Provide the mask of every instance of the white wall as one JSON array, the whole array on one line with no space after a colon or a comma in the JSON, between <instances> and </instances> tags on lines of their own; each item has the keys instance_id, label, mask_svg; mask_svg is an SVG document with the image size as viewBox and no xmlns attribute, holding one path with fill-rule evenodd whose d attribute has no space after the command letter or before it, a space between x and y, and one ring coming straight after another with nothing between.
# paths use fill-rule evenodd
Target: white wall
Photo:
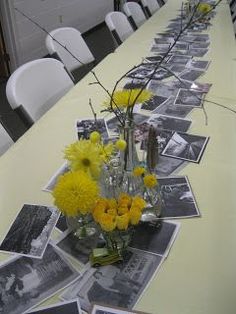
<instances>
[{"instance_id":1,"label":"white wall","mask_svg":"<svg viewBox=\"0 0 236 314\"><path fill-rule=\"evenodd\" d=\"M48 53L45 47L45 33L13 9L16 7L41 25L49 31L59 27L70 26L79 29L82 33L103 22L106 14L113 10L113 0L0 0L2 3L2 10L6 19L6 14L10 20L11 27L9 27L9 20L3 27L5 31L11 34L10 39L12 42L9 49L13 49L13 45L15 51L10 51L10 57L12 59L12 69L28 61L44 56ZM9 41L7 44L9 48Z\"/></svg>"}]
</instances>

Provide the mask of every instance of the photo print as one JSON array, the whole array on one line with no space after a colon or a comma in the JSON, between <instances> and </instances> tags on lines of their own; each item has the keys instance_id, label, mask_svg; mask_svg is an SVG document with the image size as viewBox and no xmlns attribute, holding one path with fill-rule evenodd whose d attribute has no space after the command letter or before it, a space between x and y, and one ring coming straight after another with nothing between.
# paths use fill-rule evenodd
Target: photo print
<instances>
[{"instance_id":1,"label":"photo print","mask_svg":"<svg viewBox=\"0 0 236 314\"><path fill-rule=\"evenodd\" d=\"M184 133L179 132L175 132L171 137L162 152L162 155L180 159L185 160L190 162L199 163L206 146L209 139L208 137L201 136Z\"/></svg>"},{"instance_id":2,"label":"photo print","mask_svg":"<svg viewBox=\"0 0 236 314\"><path fill-rule=\"evenodd\" d=\"M174 95L176 96L178 92L178 88L169 83L166 83L160 82L156 80L151 80L148 85L147 88L154 94L159 96L168 98Z\"/></svg>"},{"instance_id":3,"label":"photo print","mask_svg":"<svg viewBox=\"0 0 236 314\"><path fill-rule=\"evenodd\" d=\"M187 52L188 55L194 57L202 57L209 51L208 49L200 48L190 48Z\"/></svg>"},{"instance_id":4,"label":"photo print","mask_svg":"<svg viewBox=\"0 0 236 314\"><path fill-rule=\"evenodd\" d=\"M147 81L146 79L134 79L130 80L124 85L123 89L140 89L144 87Z\"/></svg>"},{"instance_id":5,"label":"photo print","mask_svg":"<svg viewBox=\"0 0 236 314\"><path fill-rule=\"evenodd\" d=\"M7 234L2 242L0 246L0 251L18 254L36 258L42 258L42 257L50 238L50 236L57 221L60 215L59 211L55 208L46 206L38 205L24 204L10 228Z\"/></svg>"},{"instance_id":6,"label":"photo print","mask_svg":"<svg viewBox=\"0 0 236 314\"><path fill-rule=\"evenodd\" d=\"M189 128L192 122L191 121L191 120L182 119L169 116L155 114L150 117L147 122L149 123L147 124L153 125L155 128L160 129L172 130L177 131L186 132Z\"/></svg>"},{"instance_id":7,"label":"photo print","mask_svg":"<svg viewBox=\"0 0 236 314\"><path fill-rule=\"evenodd\" d=\"M208 42L195 42L191 43L191 48L205 48L205 49L209 47L210 43Z\"/></svg>"},{"instance_id":8,"label":"photo print","mask_svg":"<svg viewBox=\"0 0 236 314\"><path fill-rule=\"evenodd\" d=\"M183 160L177 159L176 159L169 157L159 155L158 157L157 164L155 171L156 175L157 173L158 178L163 177L165 177L175 173L177 173L184 167L185 163Z\"/></svg>"},{"instance_id":9,"label":"photo print","mask_svg":"<svg viewBox=\"0 0 236 314\"><path fill-rule=\"evenodd\" d=\"M80 239L75 235L73 231L66 231L57 242L56 245L64 254L66 254L82 264L85 265L89 262L89 256L93 249L93 248L100 247L104 247L105 243L99 236L97 232L94 235Z\"/></svg>"},{"instance_id":10,"label":"photo print","mask_svg":"<svg viewBox=\"0 0 236 314\"><path fill-rule=\"evenodd\" d=\"M142 253L143 251L165 257L167 257L176 237L179 230L180 224L166 221L157 220L156 222L150 223L140 223L136 228L129 246L136 249L140 250Z\"/></svg>"},{"instance_id":11,"label":"photo print","mask_svg":"<svg viewBox=\"0 0 236 314\"><path fill-rule=\"evenodd\" d=\"M91 268L83 274L82 279L77 282L65 291L61 296L63 299L68 300L79 298L82 309L87 312L91 309L93 303L99 303L106 304L117 307L123 307L128 309L132 309L139 299L150 281L160 266L162 261L162 257L142 251L134 250L128 250L124 256L124 261L121 263L117 263L110 265L99 267L95 269Z\"/></svg>"},{"instance_id":12,"label":"photo print","mask_svg":"<svg viewBox=\"0 0 236 314\"><path fill-rule=\"evenodd\" d=\"M93 304L92 310L91 310L90 314L149 314L139 311L128 311L127 309L118 307L112 307L104 305L98 304Z\"/></svg>"},{"instance_id":13,"label":"photo print","mask_svg":"<svg viewBox=\"0 0 236 314\"><path fill-rule=\"evenodd\" d=\"M76 123L76 127L78 138L79 139L89 139L90 134L94 131L98 131L101 135L101 136L104 141L108 140L108 133L106 123L104 119L102 118L98 118L100 119L86 119L78 120Z\"/></svg>"},{"instance_id":14,"label":"photo print","mask_svg":"<svg viewBox=\"0 0 236 314\"><path fill-rule=\"evenodd\" d=\"M79 299L72 301L66 301L49 306L41 307L38 309L33 310L26 313L33 314L82 314L79 303Z\"/></svg>"},{"instance_id":15,"label":"photo print","mask_svg":"<svg viewBox=\"0 0 236 314\"><path fill-rule=\"evenodd\" d=\"M174 105L175 97L169 97L167 101L160 106L155 109L152 113L155 114L159 114L177 117L181 118L185 118L192 110L194 108L187 106L182 106Z\"/></svg>"},{"instance_id":16,"label":"photo print","mask_svg":"<svg viewBox=\"0 0 236 314\"><path fill-rule=\"evenodd\" d=\"M202 107L202 102L205 94L203 92L199 91L190 90L186 89L180 89L176 97L175 101L175 105L187 106L196 107Z\"/></svg>"},{"instance_id":17,"label":"photo print","mask_svg":"<svg viewBox=\"0 0 236 314\"><path fill-rule=\"evenodd\" d=\"M209 66L210 62L211 61L195 60L191 60L189 64L187 66L190 68L198 69L206 71Z\"/></svg>"},{"instance_id":18,"label":"photo print","mask_svg":"<svg viewBox=\"0 0 236 314\"><path fill-rule=\"evenodd\" d=\"M180 177L175 177L159 178L158 182L162 197L162 211L161 218L165 219L176 218L185 218L201 216L195 200L192 189L186 176L182 176Z\"/></svg>"},{"instance_id":19,"label":"photo print","mask_svg":"<svg viewBox=\"0 0 236 314\"><path fill-rule=\"evenodd\" d=\"M59 231L64 232L68 229L67 220L66 221L66 216L65 216L61 213L57 222L56 227Z\"/></svg>"},{"instance_id":20,"label":"photo print","mask_svg":"<svg viewBox=\"0 0 236 314\"><path fill-rule=\"evenodd\" d=\"M63 164L50 179L43 189L43 191L48 192L52 192L55 187L56 184L59 177L64 174L70 171L69 164L68 166L67 162L64 162Z\"/></svg>"},{"instance_id":21,"label":"photo print","mask_svg":"<svg viewBox=\"0 0 236 314\"><path fill-rule=\"evenodd\" d=\"M194 81L198 79L199 77L205 73L205 71L193 69L188 69L190 70L187 70L182 74L179 76L180 79L193 82Z\"/></svg>"},{"instance_id":22,"label":"photo print","mask_svg":"<svg viewBox=\"0 0 236 314\"><path fill-rule=\"evenodd\" d=\"M153 96L152 98L145 102L141 105L141 109L145 110L152 111L155 109L167 100L167 98L166 97L158 96Z\"/></svg>"},{"instance_id":23,"label":"photo print","mask_svg":"<svg viewBox=\"0 0 236 314\"><path fill-rule=\"evenodd\" d=\"M127 74L127 77L129 77L137 79L144 79L149 78L153 71L153 69L152 64L150 64L146 63L141 65L137 68Z\"/></svg>"},{"instance_id":24,"label":"photo print","mask_svg":"<svg viewBox=\"0 0 236 314\"><path fill-rule=\"evenodd\" d=\"M23 256L9 260L0 266L0 277L1 293L0 304L1 314L16 314L23 313L47 299L76 280L80 275L56 249L49 243L42 259L31 258Z\"/></svg>"},{"instance_id":25,"label":"photo print","mask_svg":"<svg viewBox=\"0 0 236 314\"><path fill-rule=\"evenodd\" d=\"M186 65L192 58L191 56L179 55L174 55L169 59L168 63L174 63L184 65Z\"/></svg>"}]
</instances>

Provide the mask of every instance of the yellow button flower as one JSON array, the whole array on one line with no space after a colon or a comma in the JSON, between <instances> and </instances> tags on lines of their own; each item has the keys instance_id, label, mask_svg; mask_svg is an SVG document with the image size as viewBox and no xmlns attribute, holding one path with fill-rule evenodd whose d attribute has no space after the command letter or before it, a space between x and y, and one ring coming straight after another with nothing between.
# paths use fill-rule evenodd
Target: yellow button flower
<instances>
[{"instance_id":1,"label":"yellow button flower","mask_svg":"<svg viewBox=\"0 0 236 314\"><path fill-rule=\"evenodd\" d=\"M127 145L126 141L122 139L120 139L116 141L115 145L118 150L123 151L126 149Z\"/></svg>"},{"instance_id":2,"label":"yellow button flower","mask_svg":"<svg viewBox=\"0 0 236 314\"><path fill-rule=\"evenodd\" d=\"M99 143L101 139L101 136L99 132L95 131L93 131L90 135L90 141L95 144L95 143Z\"/></svg>"}]
</instances>

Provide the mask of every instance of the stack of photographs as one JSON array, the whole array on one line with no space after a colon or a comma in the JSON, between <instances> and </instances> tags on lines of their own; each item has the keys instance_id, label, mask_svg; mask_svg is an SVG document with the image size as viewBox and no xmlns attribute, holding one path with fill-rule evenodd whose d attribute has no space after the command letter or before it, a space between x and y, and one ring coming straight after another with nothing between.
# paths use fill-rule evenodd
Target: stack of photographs
<instances>
[{"instance_id":1,"label":"stack of photographs","mask_svg":"<svg viewBox=\"0 0 236 314\"><path fill-rule=\"evenodd\" d=\"M99 267L95 269L91 268L86 271L81 278L61 295L62 299L69 300L79 298L82 309L88 312L91 308L93 303L102 303L117 307L123 307L131 310L146 289L148 284L158 270L162 262L166 258L179 230L179 224L177 223L164 221L154 225L140 224L131 243L131 248L125 253L123 263L118 263L106 266Z\"/></svg>"}]
</instances>

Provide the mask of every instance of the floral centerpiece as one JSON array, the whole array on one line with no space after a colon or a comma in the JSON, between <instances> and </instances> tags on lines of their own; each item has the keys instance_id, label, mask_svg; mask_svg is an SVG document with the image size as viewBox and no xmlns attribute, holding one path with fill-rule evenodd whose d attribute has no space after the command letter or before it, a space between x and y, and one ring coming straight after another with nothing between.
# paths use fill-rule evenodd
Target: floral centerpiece
<instances>
[{"instance_id":1,"label":"floral centerpiece","mask_svg":"<svg viewBox=\"0 0 236 314\"><path fill-rule=\"evenodd\" d=\"M105 110L114 113L119 121L120 133L120 137L114 141L107 144L103 143L99 131L92 132L89 139L81 139L76 142L69 145L65 148L64 156L68 163L70 171L60 177L53 191L54 203L62 212L67 218L70 227L76 229L75 233L79 238L91 235L97 230L101 231L108 247L118 249L124 249L128 244L136 225L139 223L146 208L154 207L157 203L160 209L160 201L157 187L158 185L156 175L152 173L155 167L155 163L147 153L147 160L149 160L146 167L141 166L138 157L133 136L134 127L133 112L135 104L147 101L152 96L150 92L146 90L135 89L131 90L115 91L111 101L105 101Z\"/></svg>"}]
</instances>

